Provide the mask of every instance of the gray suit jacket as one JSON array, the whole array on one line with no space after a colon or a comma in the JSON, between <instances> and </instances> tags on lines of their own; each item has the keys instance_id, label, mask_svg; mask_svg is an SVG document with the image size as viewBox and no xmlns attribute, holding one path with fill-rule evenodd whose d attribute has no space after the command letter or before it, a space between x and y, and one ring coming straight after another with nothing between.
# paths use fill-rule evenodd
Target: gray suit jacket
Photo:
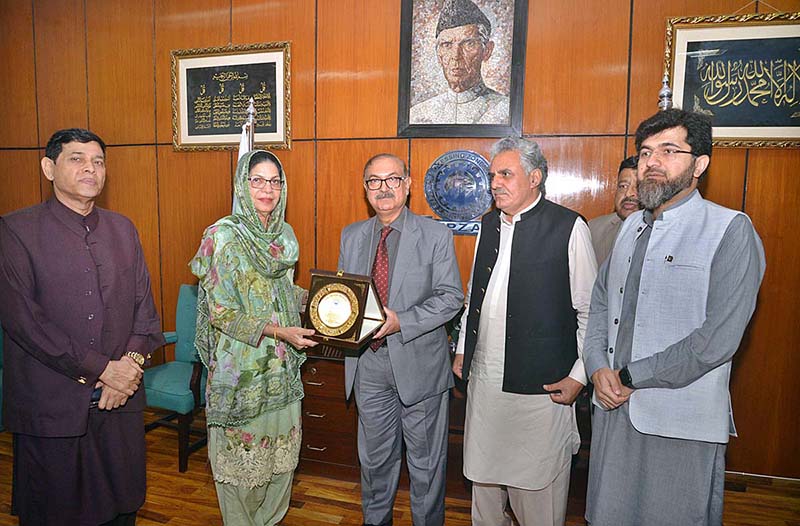
<instances>
[{"instance_id":1,"label":"gray suit jacket","mask_svg":"<svg viewBox=\"0 0 800 526\"><path fill-rule=\"evenodd\" d=\"M407 211L406 217L390 279L388 308L396 311L400 324L400 331L387 337L389 355L400 398L404 405L411 405L453 387L450 361L444 324L455 316L463 304L464 298L451 232L445 226ZM338 267L343 272L370 275L373 256L370 245L377 218L373 217L367 220L351 224L342 231ZM347 358L345 366L345 389L348 399L352 391L358 358Z\"/></svg>"}]
</instances>

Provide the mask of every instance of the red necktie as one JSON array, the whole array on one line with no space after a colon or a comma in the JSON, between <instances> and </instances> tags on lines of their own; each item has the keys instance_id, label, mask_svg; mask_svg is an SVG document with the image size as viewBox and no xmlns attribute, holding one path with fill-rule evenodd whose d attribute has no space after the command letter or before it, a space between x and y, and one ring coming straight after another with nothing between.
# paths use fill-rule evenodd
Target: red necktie
<instances>
[{"instance_id":1,"label":"red necktie","mask_svg":"<svg viewBox=\"0 0 800 526\"><path fill-rule=\"evenodd\" d=\"M389 226L385 226L382 230L372 270L372 277L382 304L386 306L388 301L389 283L389 278L388 274L389 270L388 251L386 244L386 239L393 229ZM381 338L370 343L370 348L375 352L384 342L386 338Z\"/></svg>"}]
</instances>

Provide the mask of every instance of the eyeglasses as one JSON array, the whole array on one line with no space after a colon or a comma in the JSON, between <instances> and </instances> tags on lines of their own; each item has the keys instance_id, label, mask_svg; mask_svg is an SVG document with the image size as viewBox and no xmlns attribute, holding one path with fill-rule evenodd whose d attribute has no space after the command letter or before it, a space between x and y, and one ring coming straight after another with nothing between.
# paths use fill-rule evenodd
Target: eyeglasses
<instances>
[{"instance_id":1,"label":"eyeglasses","mask_svg":"<svg viewBox=\"0 0 800 526\"><path fill-rule=\"evenodd\" d=\"M388 189L397 189L406 178L407 177L400 177L394 176L383 179L377 178L370 178L365 181L365 186L370 190L376 191L380 189L384 183Z\"/></svg>"},{"instance_id":2,"label":"eyeglasses","mask_svg":"<svg viewBox=\"0 0 800 526\"><path fill-rule=\"evenodd\" d=\"M640 164L647 161L652 158L659 158L665 161L670 161L676 159L678 154L688 154L696 157L698 155L693 152L670 147L661 147L654 149L643 149L639 151L637 158L638 163Z\"/></svg>"},{"instance_id":3,"label":"eyeglasses","mask_svg":"<svg viewBox=\"0 0 800 526\"><path fill-rule=\"evenodd\" d=\"M247 177L251 188L257 189L261 189L265 187L268 183L271 188L275 190L281 190L284 180L279 178L267 179L260 177L254 176L256 177Z\"/></svg>"}]
</instances>

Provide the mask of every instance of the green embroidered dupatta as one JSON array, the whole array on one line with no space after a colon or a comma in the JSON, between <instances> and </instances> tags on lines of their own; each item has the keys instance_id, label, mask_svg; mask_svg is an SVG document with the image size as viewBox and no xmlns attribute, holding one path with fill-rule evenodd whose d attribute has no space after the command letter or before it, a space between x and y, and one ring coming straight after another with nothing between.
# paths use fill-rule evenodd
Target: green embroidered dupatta
<instances>
[{"instance_id":1,"label":"green embroidered dupatta","mask_svg":"<svg viewBox=\"0 0 800 526\"><path fill-rule=\"evenodd\" d=\"M232 214L222 218L206 229L199 250L190 263L191 270L199 279L196 348L202 361L209 370L206 413L208 425L228 427L243 424L266 412L280 409L303 397L299 368L306 358L287 343L261 334L266 323L298 327L301 289L293 284L293 269L298 257L299 248L293 229L284 221L287 191L284 172L279 160L269 152L251 151L239 160L234 181L236 203ZM265 156L278 166L280 176L284 181L279 200L265 228L260 221L250 196L248 176L250 159L255 155Z\"/></svg>"}]
</instances>

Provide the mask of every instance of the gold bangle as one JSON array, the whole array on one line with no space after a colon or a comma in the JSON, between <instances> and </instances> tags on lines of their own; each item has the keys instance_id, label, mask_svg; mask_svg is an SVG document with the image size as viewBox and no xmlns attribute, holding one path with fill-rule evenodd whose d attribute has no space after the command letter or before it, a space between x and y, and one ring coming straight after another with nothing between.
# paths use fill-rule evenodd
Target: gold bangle
<instances>
[{"instance_id":1,"label":"gold bangle","mask_svg":"<svg viewBox=\"0 0 800 526\"><path fill-rule=\"evenodd\" d=\"M278 342L277 331L277 326L274 326L273 329L273 338L276 343Z\"/></svg>"}]
</instances>

